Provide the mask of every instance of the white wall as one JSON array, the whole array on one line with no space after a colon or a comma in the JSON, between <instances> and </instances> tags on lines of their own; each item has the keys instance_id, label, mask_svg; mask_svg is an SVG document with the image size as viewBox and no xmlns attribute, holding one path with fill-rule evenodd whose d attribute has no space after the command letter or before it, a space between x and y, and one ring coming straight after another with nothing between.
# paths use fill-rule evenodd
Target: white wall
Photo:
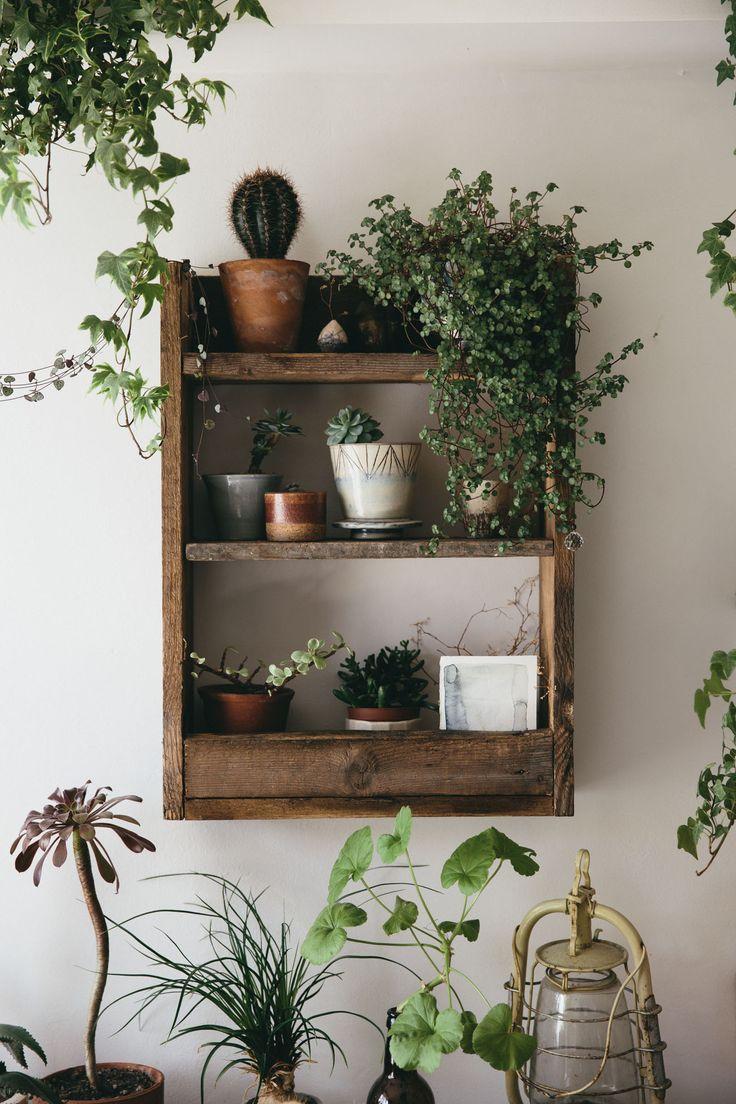
<instances>
[{"instance_id":1,"label":"white wall","mask_svg":"<svg viewBox=\"0 0 736 1104\"><path fill-rule=\"evenodd\" d=\"M204 263L236 255L223 212L228 186L240 171L263 161L288 168L302 191L307 216L297 254L314 263L358 224L371 197L391 190L423 211L441 194L447 169L492 169L501 190L558 182L553 210L580 201L591 209L583 229L588 238L654 239L657 251L630 270L602 273L596 283L607 299L581 352L583 363L639 334L647 344L624 395L600 415L610 443L595 460L609 480L605 504L582 524L587 543L577 558L576 817L569 821L523 819L501 825L514 837L537 848L543 869L532 882L505 875L482 909L483 936L468 958L488 992L501 996L512 926L534 901L567 891L575 848L589 846L599 895L633 917L650 943L675 1104L731 1096L736 1000L731 914L736 900L730 847L703 881L675 846L674 827L693 808L696 770L717 751L717 731L702 736L691 713L691 695L713 648L733 645L734 320L708 294L696 248L701 228L734 207L734 114L728 91L714 89L712 66L722 53L719 3L596 5L594 22L572 1L554 6L554 22L512 25L509 5L457 5L467 24L400 24L405 8L380 9L374 26L362 25L356 5L346 5L344 26L319 21L339 16L325 3L280 7L283 27L233 27L206 69L232 83L238 96L204 133L172 134L170 148L190 157L193 172L177 189L177 223L169 253ZM256 889L268 885L274 917L284 910L302 933L320 904L330 865L352 822L178 824L161 820L159 463L142 464L82 380L35 407L22 402L4 408L0 444L3 537L1 553L3 837L9 843L25 812L55 787L91 779L144 795L143 828L159 844L156 858L119 855L124 891L105 905L118 918L160 901L157 890L137 879L158 872L199 869L240 877ZM83 179L71 154L55 168L56 216L51 227L28 234L8 223L2 227L2 370L28 370L64 344L77 344L76 319L112 300L91 278L97 253L131 241L133 208L97 178ZM47 870L40 890L0 864L2 1019L25 1022L44 1039L54 1068L76 1062L93 948L71 869ZM160 1017L113 1039L101 1028L100 1057L149 1061L164 1068L178 1104L194 1102L199 1058L191 1044L158 1048L165 1025ZM366 1027L348 1021L336 1027L352 1065L331 1077L324 1059L302 1079L329 1104L363 1100L379 1060L377 1040ZM433 1081L437 1101L503 1100L502 1078L474 1060L453 1055ZM376 1016L404 990L398 971L350 969L332 1000ZM416 854L436 870L454 845L480 825L470 820L426 820L417 825ZM137 349L144 370L157 372L156 323L141 326ZM236 1102L244 1087L231 1076L210 1099ZM450 591L435 600L437 626L453 610ZM518 5L519 19L545 19L538 5ZM429 5L428 19L448 19L449 5ZM315 583L328 564L310 567ZM366 643L381 629L366 623ZM131 961L118 946L117 966Z\"/></svg>"}]
</instances>

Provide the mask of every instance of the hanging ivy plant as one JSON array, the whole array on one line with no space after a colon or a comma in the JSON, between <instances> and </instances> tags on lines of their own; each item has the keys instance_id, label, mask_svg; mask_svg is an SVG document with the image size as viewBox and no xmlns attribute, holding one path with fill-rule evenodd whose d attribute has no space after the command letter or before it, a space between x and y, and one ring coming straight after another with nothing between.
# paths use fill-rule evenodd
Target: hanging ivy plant
<instances>
[{"instance_id":1,"label":"hanging ivy plant","mask_svg":"<svg viewBox=\"0 0 736 1104\"><path fill-rule=\"evenodd\" d=\"M170 40L183 40L195 62L211 49L231 18L215 0L79 0L75 3L38 0L28 3L0 2L0 214L11 210L24 225L52 220L51 174L54 151L61 147L79 152L85 173L99 167L112 187L129 191L140 205L141 239L120 253L103 252L97 262L97 277L108 277L121 296L117 309L107 319L89 313L80 325L89 336L87 347L75 354L61 349L45 367L30 371L5 373L0 379L0 401L40 401L49 387L61 390L66 379L90 369L93 389L115 404L119 423L129 430L142 456L151 456L161 444L160 430L146 445L139 442L135 431L140 422L159 419L168 392L165 387L150 385L131 363L130 335L134 316L144 317L162 297L167 263L155 244L158 236L171 230L174 214L170 194L173 181L190 170L186 160L160 149L156 126L162 115L189 126L203 126L215 101L224 101L228 87L222 81L190 78L174 70ZM269 22L260 0L235 0L234 18L249 16ZM164 36L163 48L154 49L153 35ZM106 364L98 360L104 348L110 355Z\"/></svg>"},{"instance_id":2,"label":"hanging ivy plant","mask_svg":"<svg viewBox=\"0 0 736 1104\"><path fill-rule=\"evenodd\" d=\"M585 209L576 205L556 223L542 222L542 203L556 185L519 199L514 188L508 209L503 215L493 203L492 175L484 171L473 183L465 184L458 169L452 169L448 193L423 223L389 194L370 203L377 213L362 220L361 231L348 238L352 254L331 250L320 270L332 279L355 281L379 304L392 304L402 312L406 326L437 352L436 365L426 373L431 386L430 413L436 415L436 425L422 429L421 438L449 464L444 526L460 521L469 498L479 491L485 499L493 493L493 483L512 484L514 498L507 514L498 512L490 521L490 530L503 540L533 536L540 505L553 512L563 532L575 528L576 505L595 506L605 489L602 477L584 468L575 450L580 443L604 443L604 433L588 429L588 414L607 398L619 395L627 380L615 367L643 348L639 338L628 343L617 356L608 352L594 366L576 369L574 355L589 310L603 301L596 291L581 292L578 277L594 272L602 261L619 261L625 266L653 245L646 240L627 249L616 239L589 247L578 242L576 217ZM445 528L435 524L430 549L435 550Z\"/></svg>"}]
</instances>

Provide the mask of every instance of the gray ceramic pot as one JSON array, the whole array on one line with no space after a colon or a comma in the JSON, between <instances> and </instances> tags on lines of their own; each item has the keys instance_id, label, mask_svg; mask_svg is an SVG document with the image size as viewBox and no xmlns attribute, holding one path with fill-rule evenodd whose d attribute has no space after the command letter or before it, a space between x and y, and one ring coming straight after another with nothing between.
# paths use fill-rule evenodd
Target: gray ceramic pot
<instances>
[{"instance_id":1,"label":"gray ceramic pot","mask_svg":"<svg viewBox=\"0 0 736 1104\"><path fill-rule=\"evenodd\" d=\"M256 540L265 539L265 518L264 493L279 491L283 476L267 474L222 474L203 476L219 535L224 540Z\"/></svg>"}]
</instances>

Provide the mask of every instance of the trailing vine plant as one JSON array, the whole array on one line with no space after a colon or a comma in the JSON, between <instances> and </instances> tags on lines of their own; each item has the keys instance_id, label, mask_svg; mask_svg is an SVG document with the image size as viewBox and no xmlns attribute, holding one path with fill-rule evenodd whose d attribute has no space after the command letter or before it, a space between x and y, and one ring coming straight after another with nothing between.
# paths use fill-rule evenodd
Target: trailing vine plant
<instances>
[{"instance_id":1,"label":"trailing vine plant","mask_svg":"<svg viewBox=\"0 0 736 1104\"><path fill-rule=\"evenodd\" d=\"M604 433L588 428L588 413L622 391L627 378L615 368L644 347L638 338L584 370L576 369L574 356L588 310L599 306L603 298L596 291L581 292L579 280L605 261L621 262L627 267L653 244L645 240L626 249L617 238L597 245L583 245L578 241L576 217L586 209L576 205L555 224L542 221L542 203L557 186L550 182L544 192L531 191L522 202L513 188L508 209L502 214L493 201L493 181L488 171L466 185L458 169L449 172L451 187L423 223L389 194L371 201L376 214L366 217L347 243L353 252L330 251L318 271L331 279L356 281L378 305L393 305L402 313L407 333L418 332L426 350L436 349L437 357L426 373L431 386L430 409L437 422L419 434L433 452L449 461L444 527L460 522L469 497L480 490L485 500L494 494L494 482L512 483L515 495L508 514L496 513L490 529L503 540L534 536L540 506L554 514L562 531L574 530L577 504L592 508L603 495L604 478L582 467L575 445L605 443ZM429 551L435 551L445 528L435 524Z\"/></svg>"},{"instance_id":2,"label":"trailing vine plant","mask_svg":"<svg viewBox=\"0 0 736 1104\"><path fill-rule=\"evenodd\" d=\"M37 0L31 5L0 0L0 213L13 212L24 225L48 224L52 217L51 184L54 151L61 148L81 154L84 173L98 167L113 188L128 190L140 205L141 239L118 253L107 250L98 257L96 276L109 278L122 297L110 317L87 314L80 326L88 335L88 345L78 353L60 349L48 364L33 371L4 373L0 378L0 401L41 401L49 388L62 389L66 381L86 370L93 372L91 388L115 404L118 423L128 429L142 457L150 457L160 448L162 428L145 445L138 440L139 423L161 418L168 388L150 384L131 363L131 330L135 316L144 317L163 296L167 262L156 247L158 236L171 230L175 213L170 197L173 182L190 170L187 160L162 150L156 133L162 115L191 127L204 125L215 101L224 102L228 87L222 80L191 79L174 70L170 39L183 40L195 62L211 50L232 16L215 0L80 0L74 5ZM246 16L269 22L260 0L236 0L232 13L236 19ZM163 35L166 48L157 52L152 43L153 35ZM106 363L98 359L105 349L110 354Z\"/></svg>"},{"instance_id":3,"label":"trailing vine plant","mask_svg":"<svg viewBox=\"0 0 736 1104\"><path fill-rule=\"evenodd\" d=\"M710 260L710 267L707 273L712 297L725 288L724 304L736 313L736 292L733 287L736 280L736 255L727 248L727 241L736 229L736 224L733 220L736 216L736 207L727 217L711 224L703 233L697 252L707 254ZM728 54L726 58L719 61L715 68L717 76L716 85L736 79L736 0L721 0L721 4L726 4L729 12L725 21L725 34L728 47ZM736 106L736 94L733 101Z\"/></svg>"}]
</instances>

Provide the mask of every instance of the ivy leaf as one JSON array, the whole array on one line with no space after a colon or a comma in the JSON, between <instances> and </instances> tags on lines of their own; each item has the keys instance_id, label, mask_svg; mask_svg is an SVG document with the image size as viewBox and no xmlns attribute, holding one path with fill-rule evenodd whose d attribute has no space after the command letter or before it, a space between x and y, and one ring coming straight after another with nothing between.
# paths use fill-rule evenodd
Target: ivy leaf
<instances>
[{"instance_id":1,"label":"ivy leaf","mask_svg":"<svg viewBox=\"0 0 736 1104\"><path fill-rule=\"evenodd\" d=\"M162 182L184 175L189 172L190 168L188 161L184 158L178 158L166 152L162 152L160 156L159 163L155 171L155 175Z\"/></svg>"},{"instance_id":2,"label":"ivy leaf","mask_svg":"<svg viewBox=\"0 0 736 1104\"><path fill-rule=\"evenodd\" d=\"M702 727L705 727L705 723L706 715L710 705L710 698L706 691L699 687L695 692L694 696L693 707Z\"/></svg>"},{"instance_id":3,"label":"ivy leaf","mask_svg":"<svg viewBox=\"0 0 736 1104\"><path fill-rule=\"evenodd\" d=\"M496 856L493 838L491 829L486 829L477 835L469 838L456 848L444 865L441 872L441 883L444 888L449 888L456 883L462 895L468 896L481 890L487 879L490 867Z\"/></svg>"},{"instance_id":4,"label":"ivy leaf","mask_svg":"<svg viewBox=\"0 0 736 1104\"><path fill-rule=\"evenodd\" d=\"M472 1039L474 1052L496 1070L518 1070L528 1061L536 1048L536 1038L523 1032L513 1030L511 1009L505 1004L498 1004L489 1011L475 1028Z\"/></svg>"},{"instance_id":5,"label":"ivy leaf","mask_svg":"<svg viewBox=\"0 0 736 1104\"><path fill-rule=\"evenodd\" d=\"M679 826L677 830L677 848L685 851L697 860L698 859L697 842L698 837L694 823L692 824L688 823Z\"/></svg>"},{"instance_id":6,"label":"ivy leaf","mask_svg":"<svg viewBox=\"0 0 736 1104\"><path fill-rule=\"evenodd\" d=\"M404 805L396 815L393 832L381 835L377 841L377 850L384 863L393 863L398 857L406 852L410 840L412 825L412 815L410 807Z\"/></svg>"},{"instance_id":7,"label":"ivy leaf","mask_svg":"<svg viewBox=\"0 0 736 1104\"><path fill-rule=\"evenodd\" d=\"M123 255L117 255L105 250L98 258L96 272L96 277L108 276L116 287L126 295L130 293L132 286L132 278L130 268L130 261Z\"/></svg>"},{"instance_id":8,"label":"ivy leaf","mask_svg":"<svg viewBox=\"0 0 736 1104\"><path fill-rule=\"evenodd\" d=\"M411 928L418 918L418 908L415 902L404 899L397 894L393 911L383 925L383 930L388 935L393 935Z\"/></svg>"},{"instance_id":9,"label":"ivy leaf","mask_svg":"<svg viewBox=\"0 0 736 1104\"><path fill-rule=\"evenodd\" d=\"M460 1014L453 1009L438 1010L437 1002L431 994L424 991L415 994L407 1000L389 1032L391 1055L398 1066L403 1069L419 1069L430 1074L438 1068L442 1056L458 1049L462 1040L464 1028Z\"/></svg>"},{"instance_id":10,"label":"ivy leaf","mask_svg":"<svg viewBox=\"0 0 736 1104\"><path fill-rule=\"evenodd\" d=\"M301 952L302 956L314 965L322 965L337 955L345 944L347 937L347 928L360 926L367 921L367 915L364 910L348 902L339 902L328 906L322 910L312 925L302 945Z\"/></svg>"},{"instance_id":11,"label":"ivy leaf","mask_svg":"<svg viewBox=\"0 0 736 1104\"><path fill-rule=\"evenodd\" d=\"M328 888L328 901L331 905L337 900L350 880L359 881L370 867L373 856L373 841L370 827L365 826L350 835L343 846L331 871Z\"/></svg>"},{"instance_id":12,"label":"ivy leaf","mask_svg":"<svg viewBox=\"0 0 736 1104\"><path fill-rule=\"evenodd\" d=\"M523 876L531 876L539 870L539 865L533 857L537 853L529 848L516 843L495 828L490 828L496 859L509 861L516 872Z\"/></svg>"},{"instance_id":13,"label":"ivy leaf","mask_svg":"<svg viewBox=\"0 0 736 1104\"><path fill-rule=\"evenodd\" d=\"M470 942L474 942L478 939L480 928L480 921L477 919L469 919L461 923L457 934L462 936ZM440 930L447 933L453 932L457 926L457 921L446 920L441 922L439 925Z\"/></svg>"}]
</instances>

